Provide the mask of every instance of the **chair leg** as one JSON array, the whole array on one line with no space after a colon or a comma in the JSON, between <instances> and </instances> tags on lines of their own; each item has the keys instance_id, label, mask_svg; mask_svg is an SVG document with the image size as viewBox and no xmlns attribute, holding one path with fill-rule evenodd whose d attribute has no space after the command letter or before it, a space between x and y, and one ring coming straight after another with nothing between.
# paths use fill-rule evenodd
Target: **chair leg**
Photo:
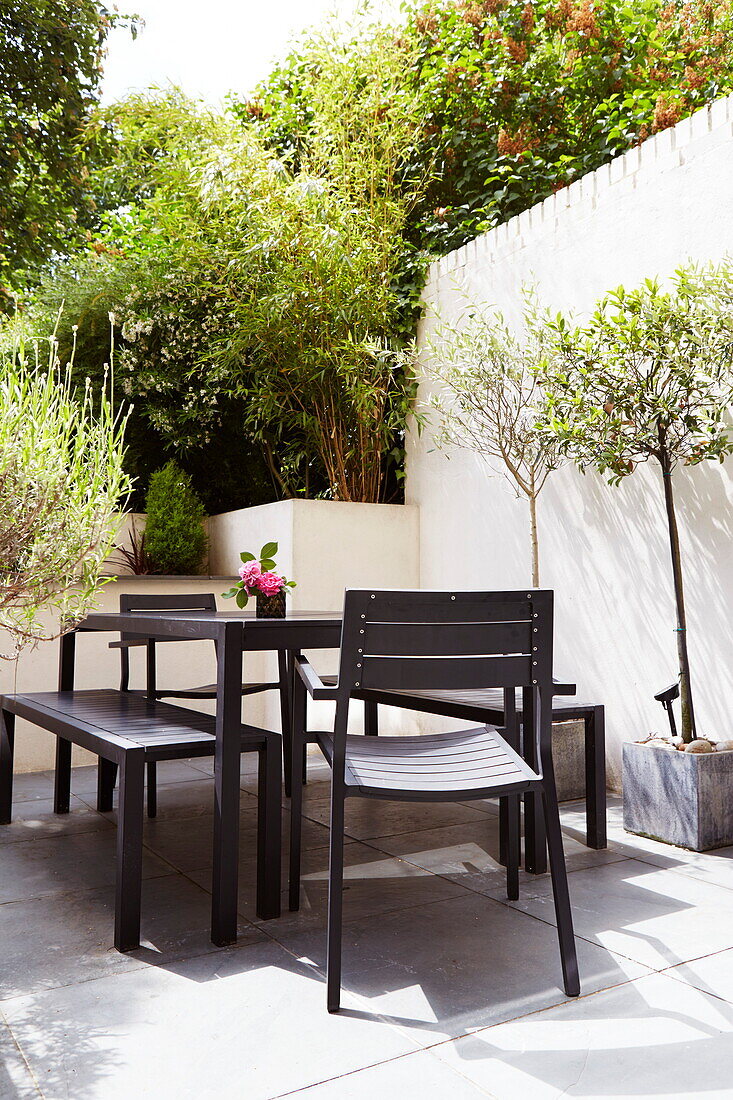
<instances>
[{"instance_id":1,"label":"chair leg","mask_svg":"<svg viewBox=\"0 0 733 1100\"><path fill-rule=\"evenodd\" d=\"M0 824L10 824L12 813L13 766L15 715L8 711L2 710L0 714Z\"/></svg>"},{"instance_id":2,"label":"chair leg","mask_svg":"<svg viewBox=\"0 0 733 1100\"><path fill-rule=\"evenodd\" d=\"M299 908L300 900L302 814L302 796L303 776L294 773L291 792L290 815L289 901L289 909L296 912ZM293 701L293 728L292 735L293 753L295 760L306 751L305 730L307 701L305 687L298 679L294 682Z\"/></svg>"},{"instance_id":3,"label":"chair leg","mask_svg":"<svg viewBox=\"0 0 733 1100\"><path fill-rule=\"evenodd\" d=\"M327 947L327 1008L329 1013L337 1013L340 1007L342 938L343 876L344 852L344 799L343 781L335 773L332 777L331 811L330 820L330 846Z\"/></svg>"},{"instance_id":4,"label":"chair leg","mask_svg":"<svg viewBox=\"0 0 733 1100\"><path fill-rule=\"evenodd\" d=\"M149 761L147 764L147 814L148 818L155 818L157 815L157 761Z\"/></svg>"},{"instance_id":5,"label":"chair leg","mask_svg":"<svg viewBox=\"0 0 733 1100\"><path fill-rule=\"evenodd\" d=\"M259 750L258 785L257 891L256 911L261 920L280 917L281 866L281 790L282 786L281 751L279 741L274 734Z\"/></svg>"},{"instance_id":6,"label":"chair leg","mask_svg":"<svg viewBox=\"0 0 733 1100\"><path fill-rule=\"evenodd\" d=\"M580 992L579 976L572 918L558 807L553 781L551 791L546 784L543 790L543 797L553 892L565 992L569 996L578 996Z\"/></svg>"},{"instance_id":7,"label":"chair leg","mask_svg":"<svg viewBox=\"0 0 733 1100\"><path fill-rule=\"evenodd\" d=\"M119 952L127 952L139 947L141 898L144 795L144 748L128 750L120 769L120 781L117 838L117 866L114 945Z\"/></svg>"},{"instance_id":8,"label":"chair leg","mask_svg":"<svg viewBox=\"0 0 733 1100\"><path fill-rule=\"evenodd\" d=\"M71 766L71 757L72 747L71 742L61 737L57 737L56 746L54 802L54 812L58 814L65 814L69 812L70 806Z\"/></svg>"},{"instance_id":9,"label":"chair leg","mask_svg":"<svg viewBox=\"0 0 733 1100\"><path fill-rule=\"evenodd\" d=\"M516 901L519 897L519 860L520 802L519 795L511 795L502 799L502 804L506 802L506 836L505 840L507 899Z\"/></svg>"},{"instance_id":10,"label":"chair leg","mask_svg":"<svg viewBox=\"0 0 733 1100\"><path fill-rule=\"evenodd\" d=\"M540 875L547 872L547 855L546 834L542 804L542 799L539 793L531 789L524 796L525 869L528 873ZM538 764L534 734L534 716L535 700L531 689L525 689L523 695L523 711L522 734L523 756L530 767L537 768Z\"/></svg>"},{"instance_id":11,"label":"chair leg","mask_svg":"<svg viewBox=\"0 0 733 1100\"><path fill-rule=\"evenodd\" d=\"M117 764L113 761L98 757L97 786L97 811L102 812L111 812L113 808L114 789L117 781Z\"/></svg>"}]
</instances>

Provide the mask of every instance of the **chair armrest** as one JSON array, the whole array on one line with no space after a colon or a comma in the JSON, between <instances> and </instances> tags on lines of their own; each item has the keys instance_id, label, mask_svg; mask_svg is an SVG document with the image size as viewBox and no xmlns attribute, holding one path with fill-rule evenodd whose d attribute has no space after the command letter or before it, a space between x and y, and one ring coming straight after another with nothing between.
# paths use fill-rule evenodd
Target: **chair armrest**
<instances>
[{"instance_id":1,"label":"chair armrest","mask_svg":"<svg viewBox=\"0 0 733 1100\"><path fill-rule=\"evenodd\" d=\"M325 684L315 671L305 657L297 656L295 660L295 667L311 698L316 699L335 700L337 696L337 686L330 686Z\"/></svg>"},{"instance_id":2,"label":"chair armrest","mask_svg":"<svg viewBox=\"0 0 733 1100\"><path fill-rule=\"evenodd\" d=\"M125 649L133 647L145 646L147 643L147 639L143 637L134 639L113 641L108 643L108 647L111 649Z\"/></svg>"},{"instance_id":3,"label":"chair armrest","mask_svg":"<svg viewBox=\"0 0 733 1100\"><path fill-rule=\"evenodd\" d=\"M577 694L577 686L574 682L558 677L553 677L553 696L573 696Z\"/></svg>"}]
</instances>

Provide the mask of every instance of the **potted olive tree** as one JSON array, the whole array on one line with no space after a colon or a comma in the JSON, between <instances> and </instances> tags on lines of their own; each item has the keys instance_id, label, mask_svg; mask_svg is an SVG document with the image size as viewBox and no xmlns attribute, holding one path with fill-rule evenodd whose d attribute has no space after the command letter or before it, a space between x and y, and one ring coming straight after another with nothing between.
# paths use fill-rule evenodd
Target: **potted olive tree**
<instances>
[{"instance_id":1,"label":"potted olive tree","mask_svg":"<svg viewBox=\"0 0 733 1100\"><path fill-rule=\"evenodd\" d=\"M678 743L625 743L623 757L624 817L626 829L699 850L733 843L733 799L727 796L733 782L733 753L714 751L728 744L729 732L714 740L698 736L687 640L683 566L675 504L675 484L689 467L705 461L723 461L733 448L728 416L733 389L733 268L727 264L677 270L667 290L651 279L635 290L616 289L603 297L587 324L572 328L561 316L554 321L555 344L542 422L544 429L583 470L593 466L614 486L633 473L641 463L651 461L659 471L658 490L665 506L676 617L676 631L681 707L681 737Z\"/></svg>"},{"instance_id":2,"label":"potted olive tree","mask_svg":"<svg viewBox=\"0 0 733 1100\"><path fill-rule=\"evenodd\" d=\"M518 336L506 325L501 314L475 310L461 326L441 328L431 347L431 361L427 371L435 386L430 400L438 419L437 444L442 447L458 446L470 449L486 460L489 469L504 476L518 497L527 501L532 585L538 588L540 581L539 540L537 518L538 498L550 474L561 463L557 439L537 428L538 411L544 400L539 368L543 360L543 329L532 306L528 304L524 317L524 329Z\"/></svg>"},{"instance_id":3,"label":"potted olive tree","mask_svg":"<svg viewBox=\"0 0 733 1100\"><path fill-rule=\"evenodd\" d=\"M124 469L124 418L116 414L106 393L93 396L89 387L78 393L71 384L69 372L59 367L55 340L32 341L16 329L0 337L0 629L3 635L0 656L14 661L24 648L58 636L82 618L94 605L96 593L103 582L102 567L111 550L121 522L121 507L131 487Z\"/></svg>"},{"instance_id":4,"label":"potted olive tree","mask_svg":"<svg viewBox=\"0 0 733 1100\"><path fill-rule=\"evenodd\" d=\"M430 405L437 420L436 444L446 450L458 446L473 451L485 461L487 470L505 478L517 498L527 505L527 561L531 566L531 585L540 585L540 545L538 523L538 501L548 478L563 460L556 439L538 428L538 413L544 402L541 366L545 355L546 331L531 299L527 300L522 326L513 331L498 312L474 309L462 324L441 326L430 348L430 362L426 369L433 386ZM557 788L560 801L579 798L585 795L585 733L583 721L555 723L553 740Z\"/></svg>"}]
</instances>

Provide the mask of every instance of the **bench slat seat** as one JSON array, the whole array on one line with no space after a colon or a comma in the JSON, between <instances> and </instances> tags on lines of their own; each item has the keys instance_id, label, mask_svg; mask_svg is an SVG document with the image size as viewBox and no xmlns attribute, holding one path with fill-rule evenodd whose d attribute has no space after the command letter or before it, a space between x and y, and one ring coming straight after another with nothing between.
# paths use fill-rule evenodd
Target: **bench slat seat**
<instances>
[{"instance_id":1,"label":"bench slat seat","mask_svg":"<svg viewBox=\"0 0 733 1100\"><path fill-rule=\"evenodd\" d=\"M147 759L170 759L182 756L213 755L215 743L215 717L159 701L152 701L143 696L109 689L83 691L22 693L0 697L2 708L49 728L59 717L78 724L80 732L105 739L122 740L121 749L137 746L145 748ZM265 743L268 731L249 725L241 725L241 736L246 741Z\"/></svg>"}]
</instances>

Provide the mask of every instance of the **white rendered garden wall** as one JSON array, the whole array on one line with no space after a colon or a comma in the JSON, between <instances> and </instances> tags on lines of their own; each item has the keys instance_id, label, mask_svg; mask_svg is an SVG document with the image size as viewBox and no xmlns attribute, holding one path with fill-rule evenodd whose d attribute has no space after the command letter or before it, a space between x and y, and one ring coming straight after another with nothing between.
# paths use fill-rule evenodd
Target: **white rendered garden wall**
<instances>
[{"instance_id":1,"label":"white rendered garden wall","mask_svg":"<svg viewBox=\"0 0 733 1100\"><path fill-rule=\"evenodd\" d=\"M521 315L522 287L533 284L541 302L557 310L585 313L604 291L619 284L634 285L649 276L665 277L687 260L717 260L733 251L733 97L728 97L648 141L519 216L438 261L431 267L424 296L427 311L421 334L422 351L438 319L455 323L470 300L498 306L512 323ZM615 490L590 471L585 477L569 467L551 477L540 504L541 582L556 592L556 670L578 682L581 698L607 704L610 780L619 785L621 742L665 725L664 713L651 696L676 678L674 615L664 517L656 469L642 469ZM530 580L526 508L501 478L489 476L481 460L464 451L453 451L449 459L435 448L429 431L411 437L408 455L407 500L421 507L421 586L522 587ZM733 737L733 461L681 472L676 481L686 567L692 671L700 730Z\"/></svg>"},{"instance_id":2,"label":"white rendered garden wall","mask_svg":"<svg viewBox=\"0 0 733 1100\"><path fill-rule=\"evenodd\" d=\"M341 611L346 586L413 588L419 587L419 534L418 509L401 506L305 500L287 500L210 517L208 577L124 576L106 585L98 596L99 610L118 610L120 592L169 594L214 591L220 609L236 609L219 595L233 584L243 549L257 552L266 541L278 540L277 566L298 584L289 600L294 610ZM190 641L158 647L158 685L188 687L213 682L216 674L213 645L209 642ZM0 661L0 691L45 691L56 689L58 642L47 642L23 653L17 665ZM110 634L82 633L77 640L76 686L82 689L117 686L119 679L119 650L109 650ZM20 720L17 724L16 770L35 771L53 767L55 737ZM278 694L270 692L245 698L243 717L257 725L280 729ZM244 675L247 680L271 682L277 678L277 661L272 653L249 653L244 656ZM396 712L383 715L384 732L417 732L419 717ZM331 672L337 670L338 652L321 651L310 654L318 671ZM131 651L132 687L144 686L144 650ZM310 717L315 729L332 720L332 704L311 704ZM93 762L90 754L74 748L74 764ZM213 711L213 704L188 701L193 708ZM355 732L361 724L361 707L354 711ZM9 641L0 635L0 653ZM144 517L137 516L137 527L143 527Z\"/></svg>"}]
</instances>

